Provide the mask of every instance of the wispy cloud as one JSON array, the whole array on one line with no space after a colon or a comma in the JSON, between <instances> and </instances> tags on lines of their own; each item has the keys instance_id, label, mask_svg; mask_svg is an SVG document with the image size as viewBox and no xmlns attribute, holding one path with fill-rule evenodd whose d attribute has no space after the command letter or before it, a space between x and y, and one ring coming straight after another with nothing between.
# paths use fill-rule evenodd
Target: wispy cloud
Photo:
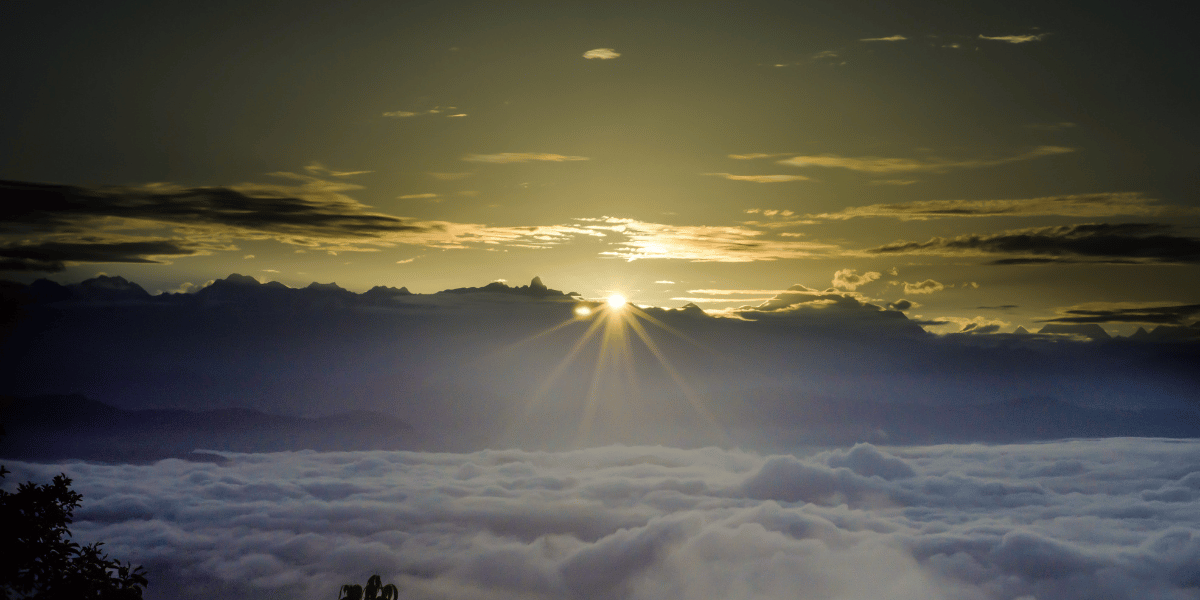
<instances>
[{"instance_id":1,"label":"wispy cloud","mask_svg":"<svg viewBox=\"0 0 1200 600\"><path fill-rule=\"evenodd\" d=\"M1193 209L1160 205L1156 199L1147 198L1136 192L1108 192L1103 193L1055 196L1021 199L981 200L935 200L850 207L837 212L805 215L807 218L838 220L867 217L884 217L905 220L922 220L959 217L1037 216L1107 217L1120 215L1151 216L1197 212Z\"/></svg>"},{"instance_id":2,"label":"wispy cloud","mask_svg":"<svg viewBox=\"0 0 1200 600\"><path fill-rule=\"evenodd\" d=\"M487 247L504 247L534 249L545 249L568 243L579 236L603 238L609 234L603 230L574 224L501 227L472 223L459 223L443 221L434 221L427 224L437 226L421 233L405 236L403 243L441 249L465 249Z\"/></svg>"},{"instance_id":3,"label":"wispy cloud","mask_svg":"<svg viewBox=\"0 0 1200 600\"><path fill-rule=\"evenodd\" d=\"M614 59L622 55L611 48L597 48L585 52L582 56L587 59L591 60L592 59L607 60Z\"/></svg>"},{"instance_id":4,"label":"wispy cloud","mask_svg":"<svg viewBox=\"0 0 1200 600\"><path fill-rule=\"evenodd\" d=\"M787 293L787 290L773 289L694 289L687 292L692 294L713 295L767 295L772 296Z\"/></svg>"},{"instance_id":5,"label":"wispy cloud","mask_svg":"<svg viewBox=\"0 0 1200 600\"><path fill-rule=\"evenodd\" d=\"M750 160L774 157L777 156L785 156L790 153L749 153L747 154L729 154L728 157L737 160Z\"/></svg>"},{"instance_id":6,"label":"wispy cloud","mask_svg":"<svg viewBox=\"0 0 1200 600\"><path fill-rule=\"evenodd\" d=\"M909 39L899 34L887 37L871 38L865 38L858 40L864 42L890 42L901 41Z\"/></svg>"},{"instance_id":7,"label":"wispy cloud","mask_svg":"<svg viewBox=\"0 0 1200 600\"><path fill-rule=\"evenodd\" d=\"M672 297L671 300L684 302L699 303L703 303L740 304L744 305L748 303L757 302L762 303L770 300L772 297L751 297L729 298L693 297L684 296L682 297Z\"/></svg>"},{"instance_id":8,"label":"wispy cloud","mask_svg":"<svg viewBox=\"0 0 1200 600\"><path fill-rule=\"evenodd\" d=\"M980 39L1004 42L1012 44L1019 44L1043 40L1046 34L1013 35L1001 36L986 36L981 34L977 37Z\"/></svg>"},{"instance_id":9,"label":"wispy cloud","mask_svg":"<svg viewBox=\"0 0 1200 600\"><path fill-rule=\"evenodd\" d=\"M437 106L433 108L421 111L410 111L402 110L386 112L382 113L382 116L390 118L408 118L427 115L435 115L442 114L448 111L452 111L457 110L457 107L451 106L445 107ZM464 113L449 114L445 117L463 117L468 116Z\"/></svg>"},{"instance_id":10,"label":"wispy cloud","mask_svg":"<svg viewBox=\"0 0 1200 600\"><path fill-rule=\"evenodd\" d=\"M880 278L882 274L870 271L859 275L856 270L848 269L842 269L835 272L831 283L833 287L854 291L860 286L867 284Z\"/></svg>"},{"instance_id":11,"label":"wispy cloud","mask_svg":"<svg viewBox=\"0 0 1200 600\"><path fill-rule=\"evenodd\" d=\"M903 286L905 294L913 295L920 294L930 294L945 289L944 284L931 279L927 279L923 281L912 283L904 282Z\"/></svg>"},{"instance_id":12,"label":"wispy cloud","mask_svg":"<svg viewBox=\"0 0 1200 600\"><path fill-rule=\"evenodd\" d=\"M762 214L769 217L779 216L786 217L792 216L794 212L790 210L752 208L743 211L748 214Z\"/></svg>"},{"instance_id":13,"label":"wispy cloud","mask_svg":"<svg viewBox=\"0 0 1200 600\"><path fill-rule=\"evenodd\" d=\"M1152 223L1135 223L1113 224L1099 223L1022 229L987 235L971 234L948 238L936 237L924 242L896 242L867 250L871 254L985 255L996 254L1009 256L995 260L990 264L1033 264L1063 262L1157 263L1200 263L1200 239L1172 234L1172 226Z\"/></svg>"},{"instance_id":14,"label":"wispy cloud","mask_svg":"<svg viewBox=\"0 0 1200 600\"><path fill-rule=\"evenodd\" d=\"M473 174L469 172L430 172L428 174L436 179L445 181L458 180L469 177Z\"/></svg>"},{"instance_id":15,"label":"wispy cloud","mask_svg":"<svg viewBox=\"0 0 1200 600\"><path fill-rule=\"evenodd\" d=\"M434 193L420 193L416 194L410 194L398 196L398 199L428 199L439 198L438 194Z\"/></svg>"},{"instance_id":16,"label":"wispy cloud","mask_svg":"<svg viewBox=\"0 0 1200 600\"><path fill-rule=\"evenodd\" d=\"M810 180L809 177L797 175L738 175L727 173L705 173L705 175L721 177L733 181L746 181L760 183L773 183Z\"/></svg>"},{"instance_id":17,"label":"wispy cloud","mask_svg":"<svg viewBox=\"0 0 1200 600\"><path fill-rule=\"evenodd\" d=\"M842 168L860 172L875 173L926 172L943 173L955 169L981 168L1019 162L1041 157L1064 154L1074 152L1073 148L1054 146L1040 146L1027 152L1015 156L993 159L977 159L959 160L935 158L931 159L917 159L870 157L845 157L831 154L816 156L799 156L779 161L777 163L799 167Z\"/></svg>"},{"instance_id":18,"label":"wispy cloud","mask_svg":"<svg viewBox=\"0 0 1200 600\"><path fill-rule=\"evenodd\" d=\"M464 156L462 160L472 162L494 163L498 164L505 163L516 163L536 161L553 162L586 161L589 157L575 156L547 153L499 153L497 154L471 154Z\"/></svg>"},{"instance_id":19,"label":"wispy cloud","mask_svg":"<svg viewBox=\"0 0 1200 600\"><path fill-rule=\"evenodd\" d=\"M336 171L330 169L318 162L314 162L304 167L305 171L314 176L346 177L372 173L374 171Z\"/></svg>"}]
</instances>

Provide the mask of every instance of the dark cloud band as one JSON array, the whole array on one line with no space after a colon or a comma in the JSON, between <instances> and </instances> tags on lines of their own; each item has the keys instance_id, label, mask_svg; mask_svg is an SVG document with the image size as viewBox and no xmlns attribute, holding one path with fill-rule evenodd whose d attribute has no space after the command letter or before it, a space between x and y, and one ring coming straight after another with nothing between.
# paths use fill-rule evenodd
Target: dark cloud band
<instances>
[{"instance_id":1,"label":"dark cloud band","mask_svg":"<svg viewBox=\"0 0 1200 600\"><path fill-rule=\"evenodd\" d=\"M950 238L933 238L925 242L897 242L866 250L873 254L919 254L952 255L980 253L1015 255L996 261L992 264L1030 264L1056 262L1107 262L1200 263L1200 239L1172 234L1172 226L1153 223L1133 223L1115 224L1099 223L1014 230L992 235L971 234Z\"/></svg>"},{"instance_id":2,"label":"dark cloud band","mask_svg":"<svg viewBox=\"0 0 1200 600\"><path fill-rule=\"evenodd\" d=\"M204 187L169 189L161 192L154 188L112 187L89 188L64 185L0 181L0 197L5 198L0 208L0 219L10 231L19 227L47 231L54 231L88 218L111 217L145 220L184 225L216 225L265 232L322 236L352 237L373 236L385 233L425 231L429 229L398 217L366 212L361 205L327 192L312 194L305 198L286 195L282 190L266 188L249 191L242 191L227 187Z\"/></svg>"},{"instance_id":3,"label":"dark cloud band","mask_svg":"<svg viewBox=\"0 0 1200 600\"><path fill-rule=\"evenodd\" d=\"M1064 311L1065 316L1045 320L1047 322L1070 323L1137 323L1160 324L1186 324L1196 316L1200 314L1200 304L1125 308L1097 309L1073 308Z\"/></svg>"},{"instance_id":4,"label":"dark cloud band","mask_svg":"<svg viewBox=\"0 0 1200 600\"><path fill-rule=\"evenodd\" d=\"M197 254L201 250L173 240L152 240L128 242L84 242L74 243L48 242L0 247L0 270L57 272L65 268L64 262L123 263L160 263L154 257L169 256L183 256Z\"/></svg>"}]
</instances>

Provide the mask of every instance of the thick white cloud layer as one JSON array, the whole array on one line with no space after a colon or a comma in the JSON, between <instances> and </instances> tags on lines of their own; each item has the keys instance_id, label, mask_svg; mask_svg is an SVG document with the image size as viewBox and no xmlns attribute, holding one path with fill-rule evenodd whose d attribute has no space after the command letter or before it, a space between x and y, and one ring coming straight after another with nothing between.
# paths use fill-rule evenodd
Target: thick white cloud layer
<instances>
[{"instance_id":1,"label":"thick white cloud layer","mask_svg":"<svg viewBox=\"0 0 1200 600\"><path fill-rule=\"evenodd\" d=\"M80 541L104 540L113 555L146 565L151 572L147 598L334 598L339 585L379 573L410 598L758 599L779 598L1000 599L1197 598L1200 588L1200 441L1120 438L1008 446L941 446L882 449L867 444L803 456L764 456L712 448L610 447L561 453L498 451L456 454L398 452L231 454L227 465L166 460L148 466L14 463L6 487L28 478L43 481L64 470L85 498L73 528Z\"/></svg>"}]
</instances>

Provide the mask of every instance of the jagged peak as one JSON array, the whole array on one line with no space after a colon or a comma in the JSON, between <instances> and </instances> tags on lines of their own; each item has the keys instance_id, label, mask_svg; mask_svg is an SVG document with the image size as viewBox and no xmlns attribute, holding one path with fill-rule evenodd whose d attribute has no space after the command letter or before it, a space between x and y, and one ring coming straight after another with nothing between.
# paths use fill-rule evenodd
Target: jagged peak
<instances>
[{"instance_id":1,"label":"jagged peak","mask_svg":"<svg viewBox=\"0 0 1200 600\"><path fill-rule=\"evenodd\" d=\"M127 280L121 276L111 276L103 274L82 281L79 285L87 287L102 287L116 289L125 289L133 287L140 288L140 286Z\"/></svg>"},{"instance_id":2,"label":"jagged peak","mask_svg":"<svg viewBox=\"0 0 1200 600\"><path fill-rule=\"evenodd\" d=\"M262 284L254 277L243 275L236 273L232 273L224 279L218 279L213 282L214 284L221 282L228 284L245 285L250 285L257 286Z\"/></svg>"},{"instance_id":3,"label":"jagged peak","mask_svg":"<svg viewBox=\"0 0 1200 600\"><path fill-rule=\"evenodd\" d=\"M411 292L405 287L398 288L380 285L376 285L369 290L363 295L373 296L411 295Z\"/></svg>"},{"instance_id":4,"label":"jagged peak","mask_svg":"<svg viewBox=\"0 0 1200 600\"><path fill-rule=\"evenodd\" d=\"M319 283L314 281L308 285L305 289L317 291L338 291L343 292L348 291L336 284L336 282L332 282L327 284Z\"/></svg>"}]
</instances>

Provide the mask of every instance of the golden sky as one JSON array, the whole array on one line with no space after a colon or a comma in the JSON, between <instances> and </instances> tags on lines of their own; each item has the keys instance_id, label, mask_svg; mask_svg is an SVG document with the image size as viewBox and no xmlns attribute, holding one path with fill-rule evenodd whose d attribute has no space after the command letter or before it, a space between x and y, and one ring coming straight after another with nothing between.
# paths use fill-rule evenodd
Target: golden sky
<instances>
[{"instance_id":1,"label":"golden sky","mask_svg":"<svg viewBox=\"0 0 1200 600\"><path fill-rule=\"evenodd\" d=\"M135 280L152 292L193 289L234 272L298 287L319 280L360 292L378 284L429 292L502 280L521 285L538 275L551 287L597 299L618 291L639 305L676 307L692 301L710 312L763 302L794 285L835 289L881 306L907 299L909 318L944 322L938 333L994 324L1002 332L1086 310L1114 334L1154 324L1129 314L1197 304L1200 207L1195 191L1200 130L1196 50L1181 16L1155 8L1058 2L990 4L952 10L937 2L544 3L260 2L58 4L20 1L0 3L0 43L7 67L0 111L0 184L6 208L0 231L0 278L75 282L102 272Z\"/></svg>"}]
</instances>

